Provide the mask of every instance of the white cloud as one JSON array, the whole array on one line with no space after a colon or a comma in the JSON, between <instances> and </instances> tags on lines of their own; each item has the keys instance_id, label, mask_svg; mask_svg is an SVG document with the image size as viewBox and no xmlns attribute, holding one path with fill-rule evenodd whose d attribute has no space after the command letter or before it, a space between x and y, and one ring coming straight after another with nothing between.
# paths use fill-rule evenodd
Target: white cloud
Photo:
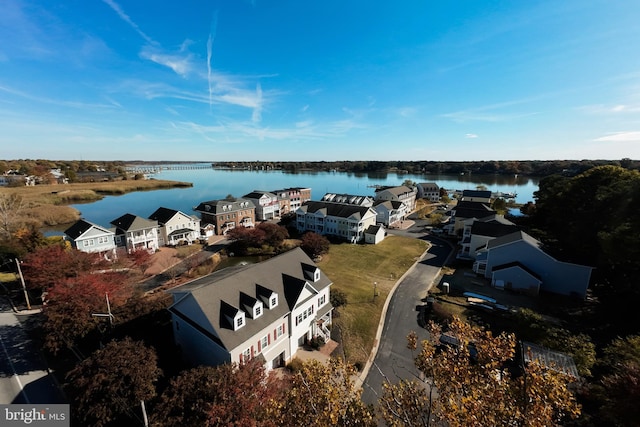
<instances>
[{"instance_id":1,"label":"white cloud","mask_svg":"<svg viewBox=\"0 0 640 427\"><path fill-rule=\"evenodd\" d=\"M304 105L301 109L301 112L306 112L309 108L310 107L309 104Z\"/></svg>"},{"instance_id":2,"label":"white cloud","mask_svg":"<svg viewBox=\"0 0 640 427\"><path fill-rule=\"evenodd\" d=\"M617 132L604 136L594 139L594 141L601 142L640 142L640 131L631 131L627 132Z\"/></svg>"},{"instance_id":3,"label":"white cloud","mask_svg":"<svg viewBox=\"0 0 640 427\"><path fill-rule=\"evenodd\" d=\"M467 133L465 136L465 138L471 139L476 138L478 138L478 135L476 134L471 133Z\"/></svg>"},{"instance_id":4,"label":"white cloud","mask_svg":"<svg viewBox=\"0 0 640 427\"><path fill-rule=\"evenodd\" d=\"M103 0L105 4L106 4L119 15L119 17L133 28L144 40L153 45L158 45L155 41L141 30L138 25L134 22L132 20L122 9L115 1L111 0Z\"/></svg>"},{"instance_id":5,"label":"white cloud","mask_svg":"<svg viewBox=\"0 0 640 427\"><path fill-rule=\"evenodd\" d=\"M167 67L171 69L176 73L184 77L191 72L192 68L191 59L191 55L184 56L175 54L168 54L155 52L153 49L146 48L139 54L142 58L150 60L156 63Z\"/></svg>"}]
</instances>

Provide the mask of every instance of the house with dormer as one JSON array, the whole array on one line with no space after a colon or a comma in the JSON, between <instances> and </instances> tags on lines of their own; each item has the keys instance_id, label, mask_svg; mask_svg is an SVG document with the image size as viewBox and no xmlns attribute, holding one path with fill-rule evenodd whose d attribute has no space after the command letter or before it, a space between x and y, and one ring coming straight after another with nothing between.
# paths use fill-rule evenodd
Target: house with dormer
<instances>
[{"instance_id":1,"label":"house with dormer","mask_svg":"<svg viewBox=\"0 0 640 427\"><path fill-rule=\"evenodd\" d=\"M328 327L332 320L332 306L329 301L331 281L299 247L261 263L227 268L167 291L173 296L173 304L168 308L171 313L175 343L185 361L195 366L200 365L214 366L226 363L239 363L254 358L261 358L267 370L281 367L291 360L298 349L315 336L330 339Z\"/></svg>"},{"instance_id":2,"label":"house with dormer","mask_svg":"<svg viewBox=\"0 0 640 427\"><path fill-rule=\"evenodd\" d=\"M301 187L294 187L290 188L287 188L269 191L276 195L280 206L280 216L296 212L298 208L311 199L311 188Z\"/></svg>"},{"instance_id":3,"label":"house with dormer","mask_svg":"<svg viewBox=\"0 0 640 427\"><path fill-rule=\"evenodd\" d=\"M321 200L329 202L349 204L361 206L369 207L373 206L374 202L373 198L369 196L353 195L347 194L325 193Z\"/></svg>"},{"instance_id":4,"label":"house with dormer","mask_svg":"<svg viewBox=\"0 0 640 427\"><path fill-rule=\"evenodd\" d=\"M83 219L81 219L65 230L64 233L66 241L70 242L72 247L80 251L90 253L98 253L103 255L108 259L114 259L116 254L115 233L113 230L97 225Z\"/></svg>"},{"instance_id":5,"label":"house with dormer","mask_svg":"<svg viewBox=\"0 0 640 427\"><path fill-rule=\"evenodd\" d=\"M383 187L376 189L375 196L375 201L399 201L405 204L408 213L412 213L415 209L416 205L417 189L414 187L409 187L402 185L403 186L387 187Z\"/></svg>"},{"instance_id":6,"label":"house with dormer","mask_svg":"<svg viewBox=\"0 0 640 427\"><path fill-rule=\"evenodd\" d=\"M500 214L492 214L482 218L471 218L464 221L464 225L462 237L460 241L460 251L457 256L463 259L475 259L476 252L487 244L488 241L518 231L520 228Z\"/></svg>"},{"instance_id":7,"label":"house with dormer","mask_svg":"<svg viewBox=\"0 0 640 427\"><path fill-rule=\"evenodd\" d=\"M115 230L115 242L117 247L125 248L129 252L143 249L153 253L159 248L158 237L158 225L157 221L144 218L128 213L110 222Z\"/></svg>"},{"instance_id":8,"label":"house with dormer","mask_svg":"<svg viewBox=\"0 0 640 427\"><path fill-rule=\"evenodd\" d=\"M351 243L359 243L365 239L365 231L371 226L375 226L377 214L373 208L362 206L338 203L318 201L308 201L296 211L296 224L297 230L301 233L309 231L328 236L333 236Z\"/></svg>"},{"instance_id":9,"label":"house with dormer","mask_svg":"<svg viewBox=\"0 0 640 427\"><path fill-rule=\"evenodd\" d=\"M250 193L244 195L243 198L251 201L255 206L255 216L257 220L262 221L270 220L280 216L280 204L277 195L267 191L255 190Z\"/></svg>"},{"instance_id":10,"label":"house with dormer","mask_svg":"<svg viewBox=\"0 0 640 427\"><path fill-rule=\"evenodd\" d=\"M159 246L175 246L183 244L191 244L199 240L200 234L200 218L188 215L180 211L163 207L160 207L153 213L148 218L158 222L158 242Z\"/></svg>"},{"instance_id":11,"label":"house with dormer","mask_svg":"<svg viewBox=\"0 0 640 427\"><path fill-rule=\"evenodd\" d=\"M200 203L194 210L200 214L202 223L215 225L215 235L225 235L231 230L237 227L244 227L251 228L255 226L255 213L256 209L254 204L251 200L243 198L231 199L214 200Z\"/></svg>"}]
</instances>

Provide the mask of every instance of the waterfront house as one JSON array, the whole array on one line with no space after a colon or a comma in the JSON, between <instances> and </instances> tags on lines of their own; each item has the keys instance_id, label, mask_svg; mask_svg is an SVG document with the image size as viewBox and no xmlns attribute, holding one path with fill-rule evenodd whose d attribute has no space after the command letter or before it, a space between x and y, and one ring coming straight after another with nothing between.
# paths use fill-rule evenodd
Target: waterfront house
<instances>
[{"instance_id":1,"label":"waterfront house","mask_svg":"<svg viewBox=\"0 0 640 427\"><path fill-rule=\"evenodd\" d=\"M368 227L376 224L377 213L373 208L361 206L338 203L315 201L308 201L296 211L296 225L297 229L300 233L311 231L322 235L333 236L351 243L357 243L364 240L364 234Z\"/></svg>"},{"instance_id":2,"label":"waterfront house","mask_svg":"<svg viewBox=\"0 0 640 427\"><path fill-rule=\"evenodd\" d=\"M70 243L72 247L80 251L90 253L97 253L102 255L108 259L114 259L116 254L115 233L114 231L92 223L83 219L82 218L64 231L65 239Z\"/></svg>"},{"instance_id":3,"label":"waterfront house","mask_svg":"<svg viewBox=\"0 0 640 427\"><path fill-rule=\"evenodd\" d=\"M376 222L385 226L386 227L392 227L400 224L402 220L404 220L407 213L407 208L405 204L399 201L378 200L373 207L376 212Z\"/></svg>"},{"instance_id":4,"label":"waterfront house","mask_svg":"<svg viewBox=\"0 0 640 427\"><path fill-rule=\"evenodd\" d=\"M416 204L417 189L414 187L408 188L410 187L404 186L386 187L381 187L375 190L375 201L399 201L405 204L408 213L414 212Z\"/></svg>"},{"instance_id":5,"label":"waterfront house","mask_svg":"<svg viewBox=\"0 0 640 427\"><path fill-rule=\"evenodd\" d=\"M417 197L420 198L425 199L431 202L436 203L440 201L440 187L434 182L428 182L424 183L419 183L416 185L417 189Z\"/></svg>"},{"instance_id":6,"label":"waterfront house","mask_svg":"<svg viewBox=\"0 0 640 427\"><path fill-rule=\"evenodd\" d=\"M366 196L343 194L327 193L322 197L321 201L325 201L329 202L349 204L368 207L372 207L374 203L374 199L370 196Z\"/></svg>"},{"instance_id":7,"label":"waterfront house","mask_svg":"<svg viewBox=\"0 0 640 427\"><path fill-rule=\"evenodd\" d=\"M124 247L129 253L134 251L143 249L153 253L159 248L158 237L158 225L157 221L147 219L128 213L110 222L115 228L115 242L118 247Z\"/></svg>"},{"instance_id":8,"label":"waterfront house","mask_svg":"<svg viewBox=\"0 0 640 427\"><path fill-rule=\"evenodd\" d=\"M149 219L157 222L159 226L158 242L159 246L174 246L182 244L191 244L199 239L200 235L200 219L194 216L190 216L180 211L163 207L159 207L155 212L150 215Z\"/></svg>"},{"instance_id":9,"label":"waterfront house","mask_svg":"<svg viewBox=\"0 0 640 427\"><path fill-rule=\"evenodd\" d=\"M282 189L270 191L270 192L277 195L279 206L281 216L291 213L295 213L298 208L311 199L311 188L295 187Z\"/></svg>"},{"instance_id":10,"label":"waterfront house","mask_svg":"<svg viewBox=\"0 0 640 427\"><path fill-rule=\"evenodd\" d=\"M243 198L252 201L255 206L255 216L257 220L264 221L276 218L280 216L280 204L277 195L271 192L256 190L243 196Z\"/></svg>"},{"instance_id":11,"label":"waterfront house","mask_svg":"<svg viewBox=\"0 0 640 427\"><path fill-rule=\"evenodd\" d=\"M225 235L231 230L237 227L244 227L251 228L255 226L255 206L253 202L247 199L241 198L229 200L225 199L219 200L214 200L200 203L194 210L200 214L202 223L214 224L216 235Z\"/></svg>"},{"instance_id":12,"label":"waterfront house","mask_svg":"<svg viewBox=\"0 0 640 427\"><path fill-rule=\"evenodd\" d=\"M173 297L173 303L169 308L172 318L174 339L184 359L195 366L204 364L213 366L225 363L240 363L252 358L260 358L268 369L281 367L291 360L298 349L314 337L321 337L326 341L330 339L328 327L331 323L333 308L329 301L331 281L299 247L260 263L226 268L168 291Z\"/></svg>"},{"instance_id":13,"label":"waterfront house","mask_svg":"<svg viewBox=\"0 0 640 427\"><path fill-rule=\"evenodd\" d=\"M516 232L490 240L485 246L477 251L473 271L491 280L492 285L509 289L524 291L535 294L538 290L557 294L585 298L593 267L559 261L544 251L541 242L521 230Z\"/></svg>"}]
</instances>

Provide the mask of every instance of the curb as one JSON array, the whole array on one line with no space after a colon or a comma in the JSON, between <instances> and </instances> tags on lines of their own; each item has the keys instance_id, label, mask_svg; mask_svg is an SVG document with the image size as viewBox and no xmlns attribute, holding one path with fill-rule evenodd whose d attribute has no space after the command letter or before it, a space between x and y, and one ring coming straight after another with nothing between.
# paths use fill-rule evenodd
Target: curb
<instances>
[{"instance_id":1,"label":"curb","mask_svg":"<svg viewBox=\"0 0 640 427\"><path fill-rule=\"evenodd\" d=\"M389 303L399 285L409 273L413 271L416 265L423 260L431 248L431 243L430 245L409 269L407 269L403 275L398 279L388 294L384 304L375 339L374 344L368 359L363 369L356 379L355 386L357 389L361 389L376 356L379 347L381 335L384 327ZM439 271L436 277L441 273Z\"/></svg>"}]
</instances>

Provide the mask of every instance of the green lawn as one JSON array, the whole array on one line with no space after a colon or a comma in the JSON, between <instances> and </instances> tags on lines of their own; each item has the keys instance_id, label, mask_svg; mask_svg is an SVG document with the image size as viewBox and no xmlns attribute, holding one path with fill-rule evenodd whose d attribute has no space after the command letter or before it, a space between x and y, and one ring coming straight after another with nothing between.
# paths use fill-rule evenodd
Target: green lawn
<instances>
[{"instance_id":1,"label":"green lawn","mask_svg":"<svg viewBox=\"0 0 640 427\"><path fill-rule=\"evenodd\" d=\"M373 345L384 302L389 292L395 283L414 263L428 247L427 242L417 239L394 236L388 236L385 240L377 245L358 245L346 244L332 245L328 254L317 264L333 282L332 289L344 292L347 296L348 304L339 308L333 322L342 332L342 342L347 359L351 362L365 362L368 358ZM374 300L374 282L377 283L377 295Z\"/></svg>"}]
</instances>

